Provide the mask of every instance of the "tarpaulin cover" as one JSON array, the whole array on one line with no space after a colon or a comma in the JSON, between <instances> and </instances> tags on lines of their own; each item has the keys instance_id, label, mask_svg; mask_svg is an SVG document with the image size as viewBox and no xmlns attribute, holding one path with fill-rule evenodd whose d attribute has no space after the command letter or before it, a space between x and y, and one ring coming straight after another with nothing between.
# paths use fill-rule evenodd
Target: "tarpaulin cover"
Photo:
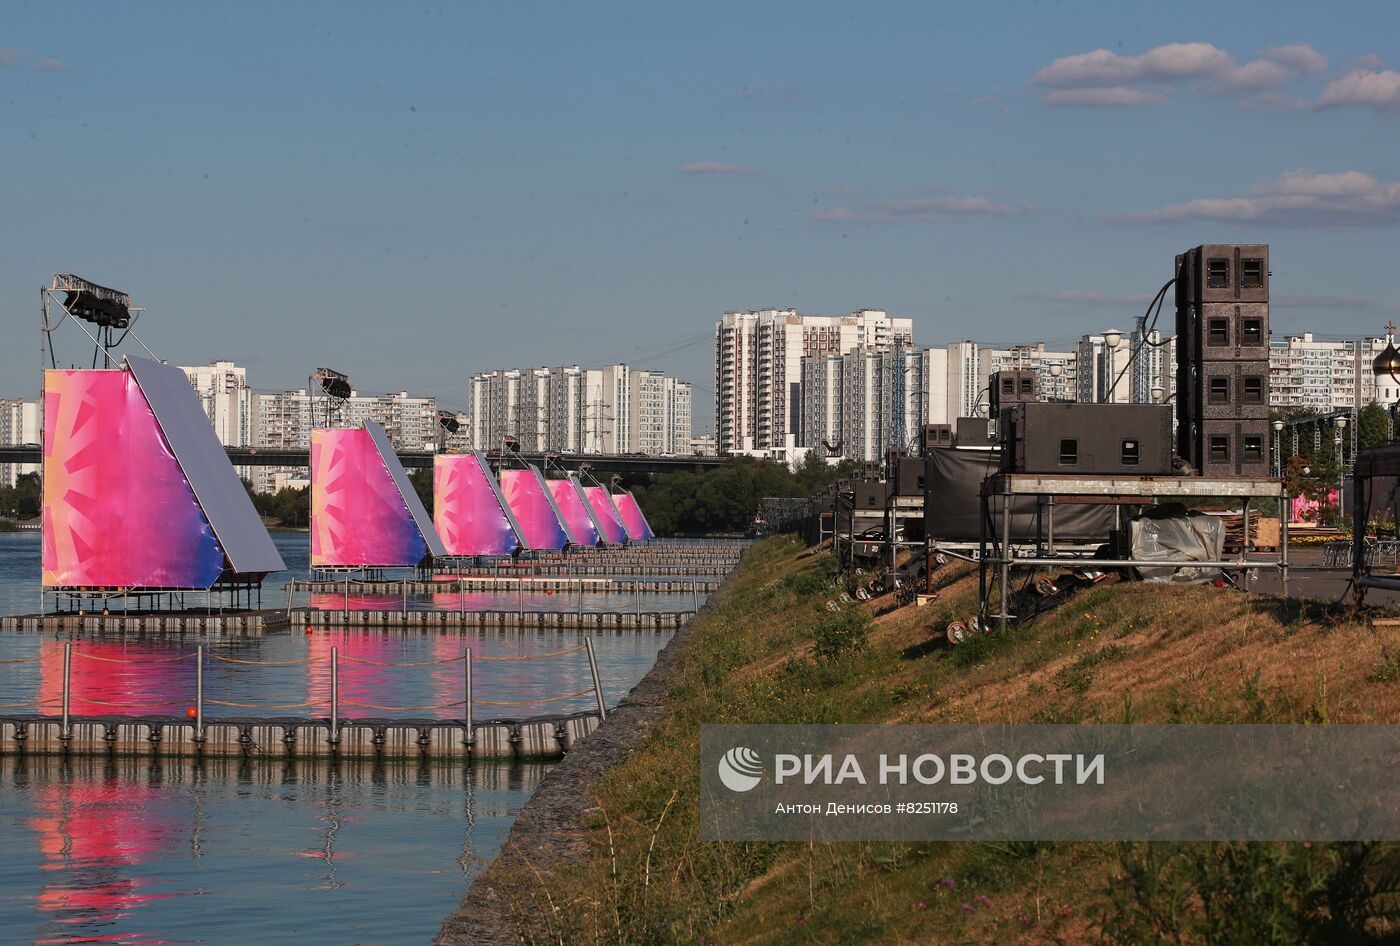
<instances>
[{"instance_id":1,"label":"tarpaulin cover","mask_svg":"<svg viewBox=\"0 0 1400 946\"><path fill-rule=\"evenodd\" d=\"M522 546L518 526L483 453L440 455L435 456L434 497L434 521L448 555L475 556L508 556Z\"/></svg>"},{"instance_id":2,"label":"tarpaulin cover","mask_svg":"<svg viewBox=\"0 0 1400 946\"><path fill-rule=\"evenodd\" d=\"M45 586L202 589L212 586L223 572L225 555L133 374L123 370L51 370L45 372L42 582Z\"/></svg>"},{"instance_id":3,"label":"tarpaulin cover","mask_svg":"<svg viewBox=\"0 0 1400 946\"><path fill-rule=\"evenodd\" d=\"M313 429L310 455L312 479L311 528L311 567L367 567L416 565L429 554L429 546L368 429Z\"/></svg>"},{"instance_id":4,"label":"tarpaulin cover","mask_svg":"<svg viewBox=\"0 0 1400 946\"><path fill-rule=\"evenodd\" d=\"M126 360L169 445L224 552L232 571L240 575L260 575L284 569L283 561L209 421L184 372L180 368L129 355Z\"/></svg>"},{"instance_id":5,"label":"tarpaulin cover","mask_svg":"<svg viewBox=\"0 0 1400 946\"><path fill-rule=\"evenodd\" d=\"M627 540L626 528L607 488L600 486L586 486L584 491L590 506L602 531L603 541L607 544L623 545Z\"/></svg>"},{"instance_id":6,"label":"tarpaulin cover","mask_svg":"<svg viewBox=\"0 0 1400 946\"><path fill-rule=\"evenodd\" d=\"M648 541L653 537L653 533L633 494L629 490L613 495L614 502L626 529L629 539L633 541L642 542Z\"/></svg>"},{"instance_id":7,"label":"tarpaulin cover","mask_svg":"<svg viewBox=\"0 0 1400 946\"><path fill-rule=\"evenodd\" d=\"M1135 519L1130 524L1131 556L1134 561L1163 562L1220 561L1223 553L1224 527L1221 518L1192 511L1188 512L1177 505L1174 512L1162 511ZM1154 568L1138 566L1137 570L1144 581L1183 583L1212 582L1222 574L1217 568Z\"/></svg>"},{"instance_id":8,"label":"tarpaulin cover","mask_svg":"<svg viewBox=\"0 0 1400 946\"><path fill-rule=\"evenodd\" d=\"M925 523L929 539L936 542L976 542L980 536L980 497L983 480L997 472L1000 464L1000 450L938 448L930 450L927 460ZM1107 542L1113 529L1114 515L1112 507L1080 504L1062 504L1054 507L1054 538L1057 543L1089 544ZM1011 540L1018 543L1034 541L1037 531L1037 499L1027 496L1012 500ZM992 521L987 538L1000 540L1002 527L1001 498L993 496L990 505Z\"/></svg>"},{"instance_id":9,"label":"tarpaulin cover","mask_svg":"<svg viewBox=\"0 0 1400 946\"><path fill-rule=\"evenodd\" d=\"M558 550L570 543L571 537L562 520L560 512L553 499L538 468L530 464L526 469L500 470L501 489L522 531L527 547L536 550Z\"/></svg>"},{"instance_id":10,"label":"tarpaulin cover","mask_svg":"<svg viewBox=\"0 0 1400 946\"><path fill-rule=\"evenodd\" d=\"M593 513L584 496L581 486L575 477L571 475L565 479L546 480L547 485L564 520L579 546L594 546L600 541L600 530Z\"/></svg>"}]
</instances>

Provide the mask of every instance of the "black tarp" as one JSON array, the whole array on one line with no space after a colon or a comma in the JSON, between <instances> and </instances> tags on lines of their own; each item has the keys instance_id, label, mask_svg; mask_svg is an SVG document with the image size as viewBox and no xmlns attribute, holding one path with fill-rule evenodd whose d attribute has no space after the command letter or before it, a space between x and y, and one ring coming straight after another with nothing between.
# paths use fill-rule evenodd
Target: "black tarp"
<instances>
[{"instance_id":1,"label":"black tarp","mask_svg":"<svg viewBox=\"0 0 1400 946\"><path fill-rule=\"evenodd\" d=\"M939 448L930 450L927 459L925 513L926 534L933 541L974 542L980 539L980 497L983 481L999 471L1000 449ZM1114 509L1110 506L1078 504L1058 504L1054 510L1054 537L1057 544L1063 542L1077 544L1108 543L1114 524ZM1012 500L1011 540L1018 543L1034 541L1037 534L1038 499L1028 496ZM1002 525L1001 498L994 495L991 499L992 526L987 538L1000 540Z\"/></svg>"}]
</instances>

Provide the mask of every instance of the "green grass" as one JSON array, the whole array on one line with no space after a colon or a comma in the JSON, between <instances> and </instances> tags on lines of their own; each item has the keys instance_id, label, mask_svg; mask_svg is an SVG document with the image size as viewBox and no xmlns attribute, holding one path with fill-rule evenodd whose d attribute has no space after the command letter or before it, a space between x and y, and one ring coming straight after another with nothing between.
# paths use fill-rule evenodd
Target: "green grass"
<instances>
[{"instance_id":1,"label":"green grass","mask_svg":"<svg viewBox=\"0 0 1400 946\"><path fill-rule=\"evenodd\" d=\"M1346 846L1322 845L1270 855L1262 846L1196 845L1184 847L1168 869L1154 867L1166 849L1102 844L885 844L711 843L698 840L698 735L701 724L924 721L1162 722L1311 721L1356 717L1377 705L1374 693L1399 675L1394 657L1340 682L1318 677L1287 683L1274 679L1268 649L1284 641L1299 661L1317 661L1305 648L1325 646L1332 630L1236 593L1204 588L1101 587L1079 594L1029 625L976 637L953 649L942 643L945 624L975 611L975 587L954 583L931 608L909 608L872 623L869 608L851 604L834 613L826 605L838 596L833 563L780 536L753 547L741 571L695 627L669 696L669 714L641 749L604 776L597 787L598 815L590 830L594 859L549 880L551 901L569 905L556 915L544 901L521 908L526 942L655 945L671 944L1032 943L1149 942L1153 943L1328 942L1318 930L1339 936L1328 911L1361 902L1354 856ZM1241 900L1235 911L1275 925L1278 935L1239 940L1238 930L1203 906L1206 893ZM1146 675L1184 650L1193 658L1150 685L1114 686L1105 681ZM1245 903L1252 873L1274 864L1264 903ZM1366 921L1389 934L1400 928L1383 917ZM1304 894L1305 881L1333 892Z\"/></svg>"}]
</instances>

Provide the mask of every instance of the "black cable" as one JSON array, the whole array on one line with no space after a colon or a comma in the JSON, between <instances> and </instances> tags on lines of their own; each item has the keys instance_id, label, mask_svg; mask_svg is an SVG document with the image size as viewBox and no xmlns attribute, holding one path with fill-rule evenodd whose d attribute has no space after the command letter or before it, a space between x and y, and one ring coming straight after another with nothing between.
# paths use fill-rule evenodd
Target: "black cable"
<instances>
[{"instance_id":1,"label":"black cable","mask_svg":"<svg viewBox=\"0 0 1400 946\"><path fill-rule=\"evenodd\" d=\"M1118 384L1136 360L1142 349L1148 345L1147 339L1155 329L1167 291L1176 281L1175 276L1163 286L1148 304L1142 320L1146 321L1148 314L1152 315L1151 323L1145 329L1138 347L1130 353L1130 357L1108 391L1106 397L1111 400Z\"/></svg>"}]
</instances>

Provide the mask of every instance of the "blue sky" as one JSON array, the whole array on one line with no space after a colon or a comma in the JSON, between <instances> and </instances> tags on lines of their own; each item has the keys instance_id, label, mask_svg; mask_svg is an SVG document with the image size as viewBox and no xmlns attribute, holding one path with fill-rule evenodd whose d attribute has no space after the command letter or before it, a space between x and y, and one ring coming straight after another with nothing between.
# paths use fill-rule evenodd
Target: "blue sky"
<instances>
[{"instance_id":1,"label":"blue sky","mask_svg":"<svg viewBox=\"0 0 1400 946\"><path fill-rule=\"evenodd\" d=\"M891 4L519 5L183 4L95 5L50 3L11 7L0 26L4 253L0 255L0 301L11 344L0 347L0 397L36 391L38 288L57 270L127 289L147 311L141 335L161 355L183 363L236 359L259 388L297 387L318 364L343 369L363 391L410 389L462 405L470 372L498 367L621 360L672 371L697 382L697 427L711 422L713 320L724 310L788 305L818 315L876 306L914 318L917 341L1070 342L1083 332L1128 325L1171 272L1173 254L1199 242L1271 242L1276 332L1372 333L1400 310L1400 48L1400 7L1304 4Z\"/></svg>"}]
</instances>

